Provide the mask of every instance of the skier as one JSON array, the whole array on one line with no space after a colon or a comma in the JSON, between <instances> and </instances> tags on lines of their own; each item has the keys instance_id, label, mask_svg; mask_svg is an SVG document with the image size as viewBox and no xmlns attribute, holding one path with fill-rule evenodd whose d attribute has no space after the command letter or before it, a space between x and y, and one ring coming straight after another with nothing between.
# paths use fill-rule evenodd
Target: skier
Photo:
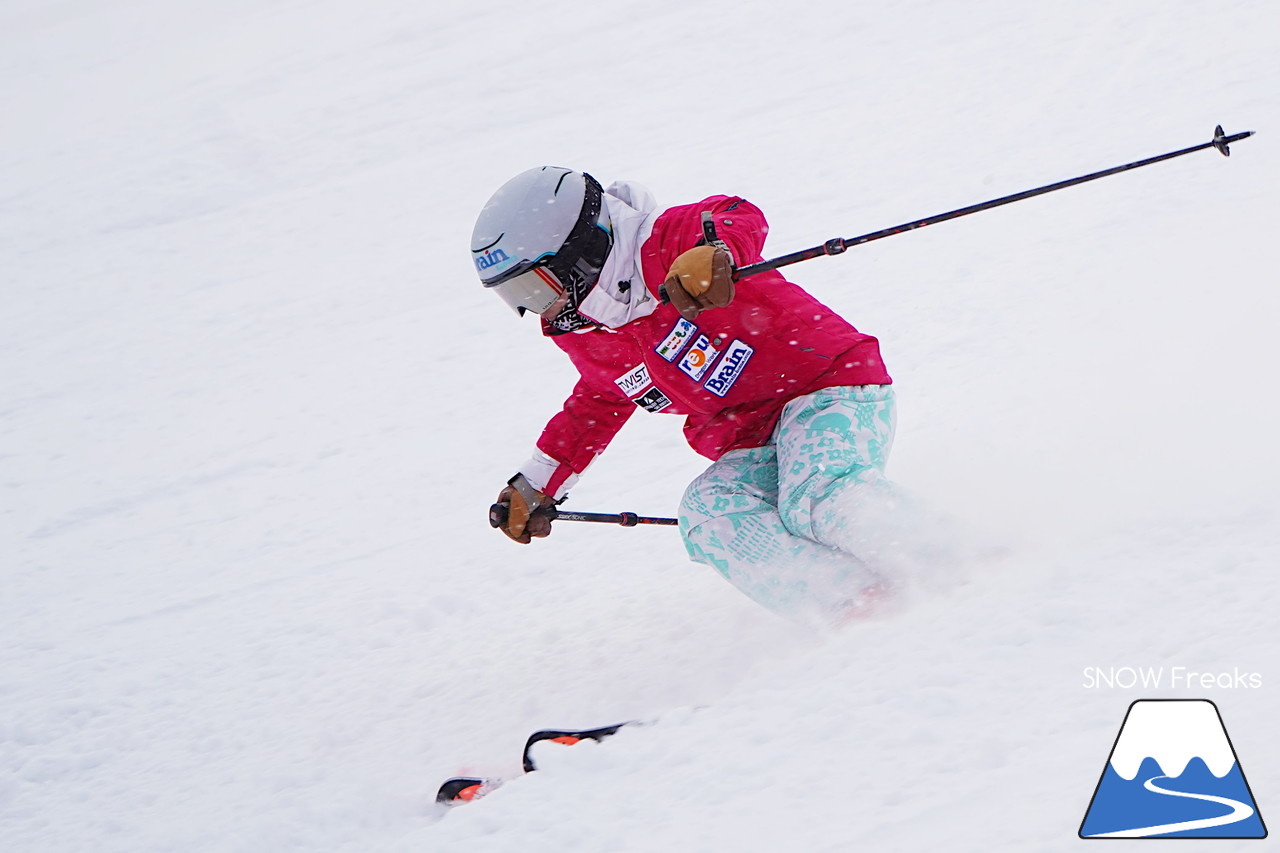
<instances>
[{"instance_id":1,"label":"skier","mask_svg":"<svg viewBox=\"0 0 1280 853\"><path fill-rule=\"evenodd\" d=\"M894 434L894 396L876 338L862 333L775 270L734 282L734 268L759 261L768 227L761 210L742 198L721 195L660 211L650 191L632 181L616 182L606 189L585 172L547 166L524 171L500 187L480 212L470 248L481 281L519 314L539 314L543 334L568 354L581 377L561 410L546 426L531 457L498 495L509 511L502 532L522 544L549 534L551 521L539 512L561 501L636 408L686 416L684 434L692 449L714 462L688 486L679 509L679 528L691 559L712 566L748 596L777 612L840 622L866 611L893 586L881 572L874 519L893 494L883 472ZM714 233L703 233L702 212L709 210Z\"/></svg>"}]
</instances>

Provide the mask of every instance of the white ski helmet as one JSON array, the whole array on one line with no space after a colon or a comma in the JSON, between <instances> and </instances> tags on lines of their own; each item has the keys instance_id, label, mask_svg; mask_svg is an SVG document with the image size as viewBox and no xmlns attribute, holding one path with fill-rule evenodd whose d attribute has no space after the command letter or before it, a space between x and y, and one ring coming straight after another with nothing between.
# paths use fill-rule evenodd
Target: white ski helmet
<instances>
[{"instance_id":1,"label":"white ski helmet","mask_svg":"<svg viewBox=\"0 0 1280 853\"><path fill-rule=\"evenodd\" d=\"M559 167L545 166L524 171L501 186L482 209L474 227L471 245L472 257L483 286L491 288L520 315L526 310L540 314L550 308L562 294L569 292L569 304L574 308L596 283L612 243L607 215L602 208L602 187L590 174Z\"/></svg>"}]
</instances>

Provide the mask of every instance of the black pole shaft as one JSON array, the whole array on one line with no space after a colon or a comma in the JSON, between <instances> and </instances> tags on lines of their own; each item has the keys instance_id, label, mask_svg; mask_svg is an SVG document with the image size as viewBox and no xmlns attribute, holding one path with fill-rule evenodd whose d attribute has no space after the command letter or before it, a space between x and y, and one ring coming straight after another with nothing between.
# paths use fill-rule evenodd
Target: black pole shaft
<instances>
[{"instance_id":1,"label":"black pole shaft","mask_svg":"<svg viewBox=\"0 0 1280 853\"><path fill-rule=\"evenodd\" d=\"M1224 137L1220 125L1213 140L1190 147L998 198L851 238L834 238L819 246L742 267L735 271L735 278L739 279L821 256L839 254L852 247L929 225L950 220L1119 173L1159 162L1215 146L1222 154L1228 154L1227 145L1253 135L1253 130Z\"/></svg>"},{"instance_id":2,"label":"black pole shaft","mask_svg":"<svg viewBox=\"0 0 1280 853\"><path fill-rule=\"evenodd\" d=\"M554 509L548 513L548 517L555 520L594 522L618 524L622 526L635 526L639 524L668 525L678 525L678 520L674 518L640 516L634 513L624 512L615 514L603 513L577 512Z\"/></svg>"},{"instance_id":3,"label":"black pole shaft","mask_svg":"<svg viewBox=\"0 0 1280 853\"><path fill-rule=\"evenodd\" d=\"M611 513L599 513L567 511L551 506L536 511L551 520L559 520L617 524L628 528L640 524L673 526L678 524L678 520L674 518L641 516L633 512ZM492 527L497 528L506 523L509 510L508 504L492 504L489 513L489 520Z\"/></svg>"}]
</instances>

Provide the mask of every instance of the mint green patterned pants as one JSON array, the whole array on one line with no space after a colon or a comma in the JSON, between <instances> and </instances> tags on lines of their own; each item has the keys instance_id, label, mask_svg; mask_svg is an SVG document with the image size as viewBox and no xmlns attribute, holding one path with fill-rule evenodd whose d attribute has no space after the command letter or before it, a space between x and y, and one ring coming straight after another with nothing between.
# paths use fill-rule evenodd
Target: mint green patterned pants
<instances>
[{"instance_id":1,"label":"mint green patterned pants","mask_svg":"<svg viewBox=\"0 0 1280 853\"><path fill-rule=\"evenodd\" d=\"M858 524L859 506L878 503L892 487L883 475L895 428L894 398L891 386L830 387L788 402L768 445L728 452L691 483L682 500L678 523L692 560L710 565L748 596L768 608L787 615L823 618L886 582L875 571L874 548Z\"/></svg>"}]
</instances>

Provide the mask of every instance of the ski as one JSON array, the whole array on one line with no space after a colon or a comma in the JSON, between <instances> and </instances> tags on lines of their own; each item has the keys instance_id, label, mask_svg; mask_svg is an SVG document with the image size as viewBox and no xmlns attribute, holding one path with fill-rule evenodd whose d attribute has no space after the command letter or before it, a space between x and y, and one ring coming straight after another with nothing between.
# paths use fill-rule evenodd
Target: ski
<instances>
[{"instance_id":1,"label":"ski","mask_svg":"<svg viewBox=\"0 0 1280 853\"><path fill-rule=\"evenodd\" d=\"M534 733L527 739L522 756L522 765L525 773L534 772L537 768L531 756L531 749L537 743L548 741L564 745L574 745L584 740L601 741L611 736L631 722L626 722L610 726L584 730L541 730ZM454 806L480 799L510 780L498 777L489 778L479 777L453 777L444 782L437 793L436 802L448 806Z\"/></svg>"},{"instance_id":2,"label":"ski","mask_svg":"<svg viewBox=\"0 0 1280 853\"><path fill-rule=\"evenodd\" d=\"M440 788L436 797L436 802L442 804L450 806L472 801L487 794L501 785L505 780L498 778L453 777L447 780Z\"/></svg>"}]
</instances>

